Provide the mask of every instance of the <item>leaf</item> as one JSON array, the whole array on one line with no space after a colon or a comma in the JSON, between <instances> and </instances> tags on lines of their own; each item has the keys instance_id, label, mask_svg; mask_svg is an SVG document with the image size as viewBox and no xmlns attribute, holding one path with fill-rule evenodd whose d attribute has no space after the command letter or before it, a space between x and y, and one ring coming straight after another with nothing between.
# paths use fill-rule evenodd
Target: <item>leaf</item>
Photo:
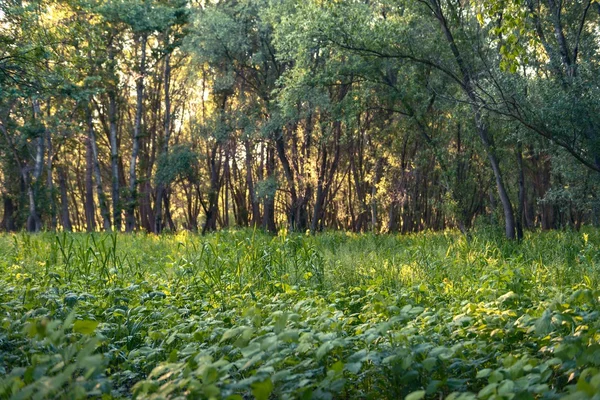
<instances>
[{"instance_id":1,"label":"leaf","mask_svg":"<svg viewBox=\"0 0 600 400\"><path fill-rule=\"evenodd\" d=\"M518 299L518 295L512 291L510 291L506 293L498 298L497 300L499 303L503 303L508 301Z\"/></svg>"},{"instance_id":2,"label":"leaf","mask_svg":"<svg viewBox=\"0 0 600 400\"><path fill-rule=\"evenodd\" d=\"M423 361L423 368L424 366L425 370L430 371L436 366L437 360L436 358L430 357Z\"/></svg>"},{"instance_id":3,"label":"leaf","mask_svg":"<svg viewBox=\"0 0 600 400\"><path fill-rule=\"evenodd\" d=\"M272 379L268 378L264 381L260 382L256 382L251 385L252 389L252 393L256 400L268 400L270 395L273 390L273 385L271 380Z\"/></svg>"},{"instance_id":4,"label":"leaf","mask_svg":"<svg viewBox=\"0 0 600 400\"><path fill-rule=\"evenodd\" d=\"M535 333L540 336L544 336L551 332L552 330L551 317L551 313L549 309L545 310L542 316L535 323Z\"/></svg>"},{"instance_id":5,"label":"leaf","mask_svg":"<svg viewBox=\"0 0 600 400\"><path fill-rule=\"evenodd\" d=\"M352 373L357 374L360 370L362 366L362 363L360 362L357 362L353 363L349 363L345 365L345 369Z\"/></svg>"},{"instance_id":6,"label":"leaf","mask_svg":"<svg viewBox=\"0 0 600 400\"><path fill-rule=\"evenodd\" d=\"M287 313L282 313L276 316L276 322L274 328L275 333L277 334L281 332L285 329L286 323L287 323L288 315Z\"/></svg>"},{"instance_id":7,"label":"leaf","mask_svg":"<svg viewBox=\"0 0 600 400\"><path fill-rule=\"evenodd\" d=\"M498 393L499 395L503 395L505 396L513 392L515 388L515 383L511 380L506 380L501 383L498 389Z\"/></svg>"},{"instance_id":8,"label":"leaf","mask_svg":"<svg viewBox=\"0 0 600 400\"><path fill-rule=\"evenodd\" d=\"M329 351L333 349L333 344L330 342L325 342L318 348L316 352L316 356L317 360L319 360L323 358Z\"/></svg>"},{"instance_id":9,"label":"leaf","mask_svg":"<svg viewBox=\"0 0 600 400\"><path fill-rule=\"evenodd\" d=\"M343 372L342 371L344 367L344 363L340 360L339 360L331 366L330 369L331 370L337 373Z\"/></svg>"},{"instance_id":10,"label":"leaf","mask_svg":"<svg viewBox=\"0 0 600 400\"><path fill-rule=\"evenodd\" d=\"M77 333L80 333L85 335L89 335L93 334L95 330L99 323L98 321L88 320L82 320L78 321L75 321L74 325L73 326L73 331Z\"/></svg>"},{"instance_id":11,"label":"leaf","mask_svg":"<svg viewBox=\"0 0 600 400\"><path fill-rule=\"evenodd\" d=\"M492 370L493 369L487 368L485 369L483 369L477 372L476 378L478 379L487 377L491 374Z\"/></svg>"},{"instance_id":12,"label":"leaf","mask_svg":"<svg viewBox=\"0 0 600 400\"><path fill-rule=\"evenodd\" d=\"M221 343L238 335L239 331L239 328L232 328L226 331L225 331L221 338L219 343Z\"/></svg>"},{"instance_id":13,"label":"leaf","mask_svg":"<svg viewBox=\"0 0 600 400\"><path fill-rule=\"evenodd\" d=\"M497 383L491 383L489 384L479 391L478 396L480 398L486 398L495 393L496 389L498 385Z\"/></svg>"},{"instance_id":14,"label":"leaf","mask_svg":"<svg viewBox=\"0 0 600 400\"><path fill-rule=\"evenodd\" d=\"M405 397L405 400L419 400L424 398L425 397L426 391L424 390L420 390L411 393Z\"/></svg>"}]
</instances>

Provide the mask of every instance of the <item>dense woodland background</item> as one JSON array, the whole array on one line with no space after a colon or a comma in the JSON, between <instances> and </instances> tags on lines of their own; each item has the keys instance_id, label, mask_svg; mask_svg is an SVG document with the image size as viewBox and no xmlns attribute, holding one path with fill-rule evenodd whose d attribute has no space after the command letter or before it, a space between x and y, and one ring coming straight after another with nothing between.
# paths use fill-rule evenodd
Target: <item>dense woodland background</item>
<instances>
[{"instance_id":1,"label":"dense woodland background","mask_svg":"<svg viewBox=\"0 0 600 400\"><path fill-rule=\"evenodd\" d=\"M599 223L600 121L600 3L595 0L404 0L358 1L248 0L211 2L179 0L1 0L0 5L0 204L2 230L141 230L156 232L186 229L205 232L232 226L258 226L271 231L286 227L297 231L332 229L384 232L409 232L456 227L465 232L478 223L504 226L507 238L521 237L523 229L571 227Z\"/></svg>"}]
</instances>

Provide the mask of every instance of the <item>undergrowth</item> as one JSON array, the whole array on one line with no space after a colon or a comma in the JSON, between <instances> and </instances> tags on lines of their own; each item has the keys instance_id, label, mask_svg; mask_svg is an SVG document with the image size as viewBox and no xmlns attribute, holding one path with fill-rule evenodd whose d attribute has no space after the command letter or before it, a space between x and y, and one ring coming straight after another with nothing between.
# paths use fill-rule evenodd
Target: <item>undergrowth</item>
<instances>
[{"instance_id":1,"label":"undergrowth","mask_svg":"<svg viewBox=\"0 0 600 400\"><path fill-rule=\"evenodd\" d=\"M248 230L222 232L204 237L186 233L158 237L144 234L17 234L0 236L0 399L53 398L220 398L237 399L302 398L343 399L452 398L511 399L598 398L600 387L600 289L600 231L590 229L584 232L530 232L522 243L510 242L491 232L479 231L468 239L456 232L396 236L325 233L314 237L283 232L275 237Z\"/></svg>"}]
</instances>

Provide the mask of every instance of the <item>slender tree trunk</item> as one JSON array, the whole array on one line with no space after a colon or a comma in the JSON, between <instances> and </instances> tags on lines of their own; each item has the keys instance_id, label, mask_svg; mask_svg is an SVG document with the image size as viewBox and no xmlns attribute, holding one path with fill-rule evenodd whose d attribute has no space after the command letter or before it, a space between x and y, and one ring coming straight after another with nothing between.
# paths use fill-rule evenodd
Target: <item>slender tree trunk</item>
<instances>
[{"instance_id":1,"label":"slender tree trunk","mask_svg":"<svg viewBox=\"0 0 600 400\"><path fill-rule=\"evenodd\" d=\"M379 157L376 162L375 169L374 180L371 189L371 230L375 232L378 230L378 215L376 193L377 195L377 186L379 183L383 174L383 157Z\"/></svg>"},{"instance_id":2,"label":"slender tree trunk","mask_svg":"<svg viewBox=\"0 0 600 400\"><path fill-rule=\"evenodd\" d=\"M326 196L326 184L325 180L327 164L327 149L323 144L321 154L321 163L319 171L317 186L316 198L314 207L313 212L313 218L311 224L311 232L314 234L318 229L322 218L323 212L323 206L324 200Z\"/></svg>"},{"instance_id":3,"label":"slender tree trunk","mask_svg":"<svg viewBox=\"0 0 600 400\"><path fill-rule=\"evenodd\" d=\"M291 197L291 204L288 213L288 221L290 229L298 231L305 229L300 222L299 209L302 205L302 200L298 198L296 187L295 177L286 153L284 136L283 135L283 131L279 131L275 133L275 143L279 159L284 171Z\"/></svg>"},{"instance_id":4,"label":"slender tree trunk","mask_svg":"<svg viewBox=\"0 0 600 400\"><path fill-rule=\"evenodd\" d=\"M7 194L3 194L3 210L4 208L3 218L0 227L7 232L15 231L16 227L15 223L14 216L16 209L12 198Z\"/></svg>"},{"instance_id":5,"label":"slender tree trunk","mask_svg":"<svg viewBox=\"0 0 600 400\"><path fill-rule=\"evenodd\" d=\"M65 170L63 167L59 167L58 170L59 187L61 199L61 224L64 231L71 232L72 230L72 225L70 217L69 208L67 185L67 179Z\"/></svg>"},{"instance_id":6,"label":"slender tree trunk","mask_svg":"<svg viewBox=\"0 0 600 400\"><path fill-rule=\"evenodd\" d=\"M103 189L102 182L101 171L100 167L96 137L93 124L92 111L91 106L88 112L88 139L90 144L94 173L96 184L96 189L100 211L102 218L104 231L111 231L112 227L109 208L107 199Z\"/></svg>"},{"instance_id":7,"label":"slender tree trunk","mask_svg":"<svg viewBox=\"0 0 600 400\"><path fill-rule=\"evenodd\" d=\"M143 110L144 77L146 66L146 52L147 36L144 32L139 38L140 50L141 53L139 67L139 75L136 81L136 110L134 127L132 151L130 164L129 179L129 197L127 206L126 223L126 232L132 232L135 228L135 211L137 200L137 188L138 184L137 179L136 168L140 146L141 129Z\"/></svg>"},{"instance_id":8,"label":"slender tree trunk","mask_svg":"<svg viewBox=\"0 0 600 400\"><path fill-rule=\"evenodd\" d=\"M164 128L164 140L162 152L162 157L167 157L169 150L169 144L171 128L171 116L170 93L170 77L171 73L170 56L170 52L167 52L165 58L164 77L165 109L163 130ZM154 232L158 234L162 232L163 226L163 200L166 190L165 186L161 183L159 183L157 189L157 195L155 205L155 221Z\"/></svg>"},{"instance_id":9,"label":"slender tree trunk","mask_svg":"<svg viewBox=\"0 0 600 400\"><path fill-rule=\"evenodd\" d=\"M487 127L481 118L477 109L475 115L476 124L478 127L478 131L487 152L488 158L492 167L500 200L503 210L505 226L505 234L508 239L515 239L515 221L513 207L504 183L500 167L499 161L496 154L494 145L488 135Z\"/></svg>"},{"instance_id":10,"label":"slender tree trunk","mask_svg":"<svg viewBox=\"0 0 600 400\"><path fill-rule=\"evenodd\" d=\"M229 227L230 223L229 222L229 189L230 185L228 184L231 179L231 175L229 162L229 149L225 159L223 178L225 180L225 184L220 186L222 186L224 190L223 205L222 227Z\"/></svg>"},{"instance_id":11,"label":"slender tree trunk","mask_svg":"<svg viewBox=\"0 0 600 400\"><path fill-rule=\"evenodd\" d=\"M85 201L84 205L86 221L86 229L89 233L95 230L95 207L93 189L93 152L90 138L89 135L86 139L86 156L85 179Z\"/></svg>"},{"instance_id":12,"label":"slender tree trunk","mask_svg":"<svg viewBox=\"0 0 600 400\"><path fill-rule=\"evenodd\" d=\"M517 162L519 173L518 181L519 187L519 195L518 193L519 201L517 211L516 227L517 239L519 240L523 239L523 226L524 216L525 194L524 172L523 167L522 146L521 142L518 142L517 147Z\"/></svg>"},{"instance_id":13,"label":"slender tree trunk","mask_svg":"<svg viewBox=\"0 0 600 400\"><path fill-rule=\"evenodd\" d=\"M175 232L176 230L176 226L173 220L170 207L170 195L169 191L167 191L164 197L164 201L165 217L168 224L171 232Z\"/></svg>"},{"instance_id":14,"label":"slender tree trunk","mask_svg":"<svg viewBox=\"0 0 600 400\"><path fill-rule=\"evenodd\" d=\"M210 179L210 188L208 194L208 205L206 211L206 219L202 231L202 235L210 231L214 231L217 229L218 207L218 203L220 188L220 171L221 165L219 144L215 143L211 150L209 159ZM217 163L217 155L219 159Z\"/></svg>"},{"instance_id":15,"label":"slender tree trunk","mask_svg":"<svg viewBox=\"0 0 600 400\"><path fill-rule=\"evenodd\" d=\"M108 50L108 57L113 79L116 80L109 86L108 93L109 104L108 107L108 112L110 139L111 163L111 185L112 209L114 228L117 232L121 230L121 213L119 179L119 152L117 136L117 82L118 77L114 70L115 66L115 50L111 40Z\"/></svg>"},{"instance_id":16,"label":"slender tree trunk","mask_svg":"<svg viewBox=\"0 0 600 400\"><path fill-rule=\"evenodd\" d=\"M29 208L30 212L27 224L29 232L39 232L41 229L41 220L37 210L36 202L38 193L38 189L40 185L40 178L42 173L44 156L45 148L44 150L45 137L49 134L44 125L44 133L39 136L36 140L36 154L32 181L28 186ZM37 99L33 101L34 118L41 119L42 114L40 108L39 102Z\"/></svg>"},{"instance_id":17,"label":"slender tree trunk","mask_svg":"<svg viewBox=\"0 0 600 400\"><path fill-rule=\"evenodd\" d=\"M53 170L53 151L52 140L49 129L45 131L48 151L47 152L47 159L46 163L47 175L47 183L48 197L50 204L50 211L51 215L50 230L55 231L57 226L57 216L56 203L54 193ZM48 106L48 115L50 112Z\"/></svg>"},{"instance_id":18,"label":"slender tree trunk","mask_svg":"<svg viewBox=\"0 0 600 400\"><path fill-rule=\"evenodd\" d=\"M326 203L333 180L338 168L340 156L341 121L335 121L333 129L334 155L328 169L327 166L327 149L325 144L322 145L322 159L319 173L317 191L313 215L313 219L311 223L311 230L313 234L318 230L322 229L324 222ZM338 99L341 101L342 96Z\"/></svg>"},{"instance_id":19,"label":"slender tree trunk","mask_svg":"<svg viewBox=\"0 0 600 400\"><path fill-rule=\"evenodd\" d=\"M273 193L269 193L264 197L263 208L264 213L263 216L263 229L270 232L276 232L275 217L275 190ZM275 160L274 151L273 147L269 145L267 149L266 171L267 175L267 179L274 179Z\"/></svg>"},{"instance_id":20,"label":"slender tree trunk","mask_svg":"<svg viewBox=\"0 0 600 400\"><path fill-rule=\"evenodd\" d=\"M245 147L245 154L246 180L248 188L249 201L251 205L252 217L251 221L253 226L258 226L260 219L260 206L255 192L252 168L253 167L252 162L253 161L252 152L249 139L245 139L244 143Z\"/></svg>"},{"instance_id":21,"label":"slender tree trunk","mask_svg":"<svg viewBox=\"0 0 600 400\"><path fill-rule=\"evenodd\" d=\"M13 154L14 160L18 168L20 174L21 188L23 193L26 186L28 193L30 189L28 183L28 175L23 165L19 156L16 148L2 121L0 121L0 129L5 139L7 145L10 149ZM9 226L13 226L16 230L16 225L14 219L11 219L14 213L13 203L12 199L5 199L5 226L7 230ZM12 208L13 212L6 212L11 210Z\"/></svg>"}]
</instances>

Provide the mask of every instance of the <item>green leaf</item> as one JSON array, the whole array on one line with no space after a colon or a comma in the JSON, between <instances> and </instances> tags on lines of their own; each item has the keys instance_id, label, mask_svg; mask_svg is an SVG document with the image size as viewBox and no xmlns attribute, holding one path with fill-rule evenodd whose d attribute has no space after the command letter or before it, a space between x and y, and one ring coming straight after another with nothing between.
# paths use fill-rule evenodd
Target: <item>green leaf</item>
<instances>
[{"instance_id":1,"label":"green leaf","mask_svg":"<svg viewBox=\"0 0 600 400\"><path fill-rule=\"evenodd\" d=\"M362 366L362 363L360 362L357 362L353 363L349 363L345 365L345 369L352 373L357 374L360 370Z\"/></svg>"},{"instance_id":2,"label":"green leaf","mask_svg":"<svg viewBox=\"0 0 600 400\"><path fill-rule=\"evenodd\" d=\"M477 372L476 378L480 379L481 378L485 378L489 376L491 374L492 370L493 369L487 368L485 369L483 369Z\"/></svg>"},{"instance_id":3,"label":"green leaf","mask_svg":"<svg viewBox=\"0 0 600 400\"><path fill-rule=\"evenodd\" d=\"M552 330L551 318L551 314L550 310L545 310L542 316L536 321L535 326L535 333L540 336L544 336L551 332Z\"/></svg>"},{"instance_id":4,"label":"green leaf","mask_svg":"<svg viewBox=\"0 0 600 400\"><path fill-rule=\"evenodd\" d=\"M77 333L80 333L85 335L89 335L93 334L95 330L99 323L98 321L88 320L82 320L78 321L75 321L74 325L73 326L73 331Z\"/></svg>"},{"instance_id":5,"label":"green leaf","mask_svg":"<svg viewBox=\"0 0 600 400\"><path fill-rule=\"evenodd\" d=\"M423 361L423 368L424 366L425 370L430 371L436 366L437 360L436 358L430 357Z\"/></svg>"},{"instance_id":6,"label":"green leaf","mask_svg":"<svg viewBox=\"0 0 600 400\"><path fill-rule=\"evenodd\" d=\"M479 391L478 396L480 398L486 398L495 393L496 389L498 385L497 383L491 383L489 384Z\"/></svg>"},{"instance_id":7,"label":"green leaf","mask_svg":"<svg viewBox=\"0 0 600 400\"><path fill-rule=\"evenodd\" d=\"M273 385L271 380L272 379L268 378L264 381L260 382L256 382L251 385L252 389L252 393L256 400L268 400L270 395L273 390Z\"/></svg>"},{"instance_id":8,"label":"green leaf","mask_svg":"<svg viewBox=\"0 0 600 400\"><path fill-rule=\"evenodd\" d=\"M420 391L415 391L411 393L405 397L405 400L419 400L424 398L426 393L426 391L424 390L418 390Z\"/></svg>"},{"instance_id":9,"label":"green leaf","mask_svg":"<svg viewBox=\"0 0 600 400\"><path fill-rule=\"evenodd\" d=\"M339 360L331 366L330 369L331 370L337 373L341 372L342 371L344 367L344 363L340 360Z\"/></svg>"}]
</instances>

